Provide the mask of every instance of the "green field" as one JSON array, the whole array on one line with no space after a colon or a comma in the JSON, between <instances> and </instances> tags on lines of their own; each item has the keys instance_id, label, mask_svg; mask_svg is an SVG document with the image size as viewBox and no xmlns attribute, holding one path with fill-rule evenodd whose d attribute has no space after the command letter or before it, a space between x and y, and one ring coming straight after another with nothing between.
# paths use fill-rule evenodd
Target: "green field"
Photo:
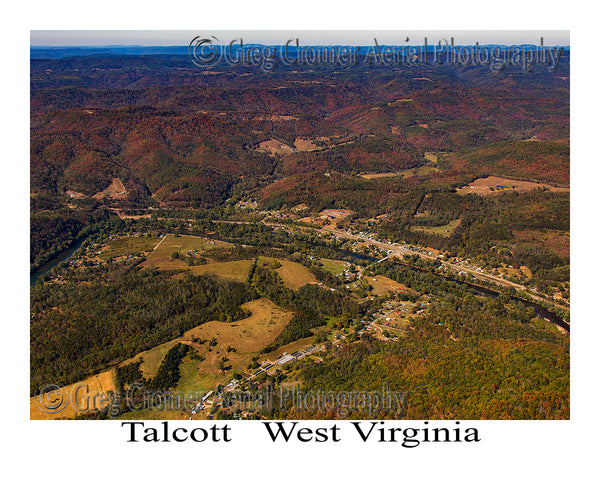
<instances>
[{"instance_id":1,"label":"green field","mask_svg":"<svg viewBox=\"0 0 600 480\"><path fill-rule=\"evenodd\" d=\"M378 275L374 277L364 276L363 278L367 283L373 287L373 290L371 291L372 295L378 296L386 294L390 292L397 292L401 291L404 292L412 291L404 285L397 282L386 277L381 275Z\"/></svg>"},{"instance_id":2,"label":"green field","mask_svg":"<svg viewBox=\"0 0 600 480\"><path fill-rule=\"evenodd\" d=\"M154 249L147 256L144 267L170 270L174 269L191 270L195 275L212 274L229 279L244 281L247 277L253 263L251 259L226 262L216 262L209 259L207 264L201 265L188 266L183 260L172 258L172 254L176 252L182 257L196 254L200 258L204 252L214 249L224 249L232 247L231 243L210 240L202 237L186 236L176 236L169 234L162 240L158 241ZM304 285L317 282L316 277L304 266L298 263L282 259L276 259L269 257L258 257L265 263L278 263L279 267L274 270L280 277L286 286L291 289L297 289Z\"/></svg>"},{"instance_id":3,"label":"green field","mask_svg":"<svg viewBox=\"0 0 600 480\"><path fill-rule=\"evenodd\" d=\"M115 258L124 256L140 254L141 253L151 251L158 242L160 240L155 237L146 236L140 237L131 237L123 237L110 241L102 252L98 257L105 261L110 258Z\"/></svg>"},{"instance_id":4,"label":"green field","mask_svg":"<svg viewBox=\"0 0 600 480\"><path fill-rule=\"evenodd\" d=\"M433 234L439 235L445 237L449 237L452 233L458 226L460 223L460 219L456 219L445 225L432 227L422 226L415 226L411 227L411 231L418 231Z\"/></svg>"},{"instance_id":5,"label":"green field","mask_svg":"<svg viewBox=\"0 0 600 480\"><path fill-rule=\"evenodd\" d=\"M335 275L341 274L345 270L349 267L348 263L343 261L337 260L325 259L321 259L322 266L323 270L327 271Z\"/></svg>"},{"instance_id":6,"label":"green field","mask_svg":"<svg viewBox=\"0 0 600 480\"><path fill-rule=\"evenodd\" d=\"M434 153L430 152L426 152L424 155L424 157L425 159L437 164L438 159L438 155Z\"/></svg>"},{"instance_id":7,"label":"green field","mask_svg":"<svg viewBox=\"0 0 600 480\"><path fill-rule=\"evenodd\" d=\"M403 178L410 177L418 175L425 175L441 171L436 167L430 166L421 166L419 167L399 172L399 176L402 176Z\"/></svg>"},{"instance_id":8,"label":"green field","mask_svg":"<svg viewBox=\"0 0 600 480\"><path fill-rule=\"evenodd\" d=\"M218 248L229 248L233 246L231 243L208 239L203 237L191 236L187 235L183 236L176 236L172 234L168 234L162 239L155 239L155 243L153 249L148 256L147 261L150 263L160 263L166 259L170 259L172 253L177 252L181 257L192 253L199 253Z\"/></svg>"},{"instance_id":9,"label":"green field","mask_svg":"<svg viewBox=\"0 0 600 480\"><path fill-rule=\"evenodd\" d=\"M204 265L200 265L189 267L179 260L172 263L179 262L175 268L181 267L191 270L195 275L210 274L229 279L240 281L245 281L247 278L254 260L241 260L229 262L220 262L208 263Z\"/></svg>"}]
</instances>

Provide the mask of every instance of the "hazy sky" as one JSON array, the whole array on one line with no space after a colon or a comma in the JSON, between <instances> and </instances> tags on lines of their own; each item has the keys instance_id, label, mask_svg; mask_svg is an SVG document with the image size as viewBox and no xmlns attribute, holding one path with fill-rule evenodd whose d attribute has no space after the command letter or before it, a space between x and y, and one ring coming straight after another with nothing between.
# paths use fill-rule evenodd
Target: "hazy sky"
<instances>
[{"instance_id":1,"label":"hazy sky","mask_svg":"<svg viewBox=\"0 0 600 480\"><path fill-rule=\"evenodd\" d=\"M31 30L29 43L33 46L97 46L102 45L187 46L194 37L199 36L216 37L220 43L227 44L237 38L242 38L245 43L283 44L291 38L298 38L301 45L329 44L352 45L371 45L375 37L380 44L399 45L411 44L422 45L425 38L431 44L442 39L449 41L453 36L456 44L490 43L511 45L516 44L532 44L539 45L540 37L544 38L544 45L569 45L569 31L557 31L541 30L537 31L513 30L502 31L484 30L427 31L423 30L378 31L374 30L354 31L335 30L331 31L307 30L274 30L270 31L258 30L239 31L209 30L200 31L136 30L127 31L121 30Z\"/></svg>"}]
</instances>

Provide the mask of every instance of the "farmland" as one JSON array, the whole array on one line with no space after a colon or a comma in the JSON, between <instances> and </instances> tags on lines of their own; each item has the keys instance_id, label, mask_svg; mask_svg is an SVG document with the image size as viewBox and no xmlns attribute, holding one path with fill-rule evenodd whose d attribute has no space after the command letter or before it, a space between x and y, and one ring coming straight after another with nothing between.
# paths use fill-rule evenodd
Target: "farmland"
<instances>
[{"instance_id":1,"label":"farmland","mask_svg":"<svg viewBox=\"0 0 600 480\"><path fill-rule=\"evenodd\" d=\"M281 266L275 270L287 287L291 289L296 290L302 286L311 283L317 283L316 277L303 265L293 262L287 260L277 259Z\"/></svg>"},{"instance_id":2,"label":"farmland","mask_svg":"<svg viewBox=\"0 0 600 480\"><path fill-rule=\"evenodd\" d=\"M392 177L399 177L406 178L421 175L425 175L441 171L437 167L431 166L421 166L419 167L396 172L376 173L372 173L360 174L360 177L371 180Z\"/></svg>"},{"instance_id":3,"label":"farmland","mask_svg":"<svg viewBox=\"0 0 600 480\"><path fill-rule=\"evenodd\" d=\"M453 220L445 225L437 226L433 227L425 226L415 226L411 227L412 231L417 231L439 235L443 237L449 237L452 233L458 226L460 223L460 219Z\"/></svg>"},{"instance_id":4,"label":"farmland","mask_svg":"<svg viewBox=\"0 0 600 480\"><path fill-rule=\"evenodd\" d=\"M407 291L407 287L401 284L381 275L378 275L374 277L364 277L368 284L373 287L372 294L379 296L384 295L391 292Z\"/></svg>"},{"instance_id":5,"label":"farmland","mask_svg":"<svg viewBox=\"0 0 600 480\"><path fill-rule=\"evenodd\" d=\"M98 257L105 261L110 258L114 258L125 257L129 255L138 255L151 251L158 241L158 239L148 236L127 236L112 240L104 247Z\"/></svg>"},{"instance_id":6,"label":"farmland","mask_svg":"<svg viewBox=\"0 0 600 480\"><path fill-rule=\"evenodd\" d=\"M95 408L104 408L109 404L108 397L109 392L114 391L115 386L114 381L114 371L111 369L74 384L68 385L49 393L45 396L35 396L30 398L30 420L48 420L46 419L74 418L79 414ZM51 408L54 404L56 409Z\"/></svg>"},{"instance_id":7,"label":"farmland","mask_svg":"<svg viewBox=\"0 0 600 480\"><path fill-rule=\"evenodd\" d=\"M211 321L187 331L180 337L143 352L121 363L125 365L141 361L140 369L146 379L151 379L156 373L167 352L179 342L189 344L200 357L195 359L194 355L188 355L180 366L181 378L177 387L179 391L207 391L215 388L218 383L226 382L233 372L240 372L246 368L253 357L258 355L262 349L277 337L292 317L291 313L280 308L268 300L260 299L242 305L248 312L249 316L242 320L229 323ZM73 418L78 414L77 405L86 406L87 397L100 392L107 394L115 389L113 368L81 382L63 387L64 392L76 392L77 396L59 413L46 413L38 408L39 397L30 398L31 419ZM311 343L311 339L304 339L288 346L288 348L302 347ZM181 418L173 411L173 417L160 416L156 418ZM222 365L222 357L227 357L226 365ZM100 407L106 406L98 403ZM211 340L215 343L212 347ZM273 353L268 356L273 357Z\"/></svg>"},{"instance_id":8,"label":"farmland","mask_svg":"<svg viewBox=\"0 0 600 480\"><path fill-rule=\"evenodd\" d=\"M187 235L183 236L177 235L167 234L163 239L157 242L153 250L147 257L148 264L157 264L167 259L170 259L172 254L176 251L180 256L189 255L190 253L201 252L218 248L231 248L232 244L216 240L211 240L201 237Z\"/></svg>"},{"instance_id":9,"label":"farmland","mask_svg":"<svg viewBox=\"0 0 600 480\"><path fill-rule=\"evenodd\" d=\"M542 189L554 192L568 192L570 188L558 187L546 184L527 181L513 180L496 176L489 176L484 178L480 178L457 190L457 193L464 195L471 193L481 195L498 195L507 192L529 192L535 189Z\"/></svg>"},{"instance_id":10,"label":"farmland","mask_svg":"<svg viewBox=\"0 0 600 480\"><path fill-rule=\"evenodd\" d=\"M292 314L278 307L268 300L262 299L242 305L250 312L250 316L242 320L230 323L216 322L208 322L186 332L180 340L191 345L203 360L185 359L181 366L182 376L177 388L184 391L200 387L206 389L213 389L217 383L225 383L233 372L240 372L248 366L252 357L256 355L279 335L291 318ZM212 339L216 341L214 346L209 346ZM221 360L227 358L225 362Z\"/></svg>"},{"instance_id":11,"label":"farmland","mask_svg":"<svg viewBox=\"0 0 600 480\"><path fill-rule=\"evenodd\" d=\"M320 261L323 266L323 269L335 275L339 275L351 265L347 262L337 260L325 259L321 259Z\"/></svg>"},{"instance_id":12,"label":"farmland","mask_svg":"<svg viewBox=\"0 0 600 480\"><path fill-rule=\"evenodd\" d=\"M298 385L315 390L370 391L385 383L412 392L406 419L569 419L570 227L570 131L569 51L555 73L543 68L530 75L511 64L499 73L486 68L421 65L401 68L363 63L355 69L320 64L304 70L281 64L274 74L253 74L251 65L214 64L200 74L185 55L101 55L31 58L30 81L30 403L46 384L72 385L85 380L102 392L143 376L146 386L163 391L253 391L268 386ZM127 413L124 418L189 418L190 412L147 412ZM199 416L232 420L214 395L215 409ZM285 361L261 368L262 360L279 360ZM320 414L293 412L288 418ZM284 418L288 413L273 411L272 418Z\"/></svg>"}]
</instances>

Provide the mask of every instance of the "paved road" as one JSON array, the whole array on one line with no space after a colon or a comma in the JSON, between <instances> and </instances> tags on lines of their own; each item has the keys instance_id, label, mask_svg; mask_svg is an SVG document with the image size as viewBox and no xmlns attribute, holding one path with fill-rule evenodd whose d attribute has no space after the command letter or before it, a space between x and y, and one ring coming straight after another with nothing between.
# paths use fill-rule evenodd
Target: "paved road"
<instances>
[{"instance_id":1,"label":"paved road","mask_svg":"<svg viewBox=\"0 0 600 480\"><path fill-rule=\"evenodd\" d=\"M380 241L334 229L323 228L318 230L319 232L332 234L338 237L364 242L383 249L387 251L393 252L385 258L396 256L412 255L416 254L424 258L431 260L436 259L436 257L412 250L406 247L399 245L391 245ZM473 275L473 277L503 286L513 287L518 291L523 291L527 289L524 286L490 274L481 272L461 264L456 264L438 259L443 265L453 271L466 273ZM538 301L548 302L560 308L567 308L548 299L528 292L529 296ZM384 261L380 259L378 262Z\"/></svg>"}]
</instances>

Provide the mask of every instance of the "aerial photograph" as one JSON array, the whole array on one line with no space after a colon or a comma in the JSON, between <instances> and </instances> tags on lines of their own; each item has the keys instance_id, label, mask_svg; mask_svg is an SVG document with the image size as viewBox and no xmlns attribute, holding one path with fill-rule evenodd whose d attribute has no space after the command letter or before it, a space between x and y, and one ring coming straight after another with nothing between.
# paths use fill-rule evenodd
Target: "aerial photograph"
<instances>
[{"instance_id":1,"label":"aerial photograph","mask_svg":"<svg viewBox=\"0 0 600 480\"><path fill-rule=\"evenodd\" d=\"M122 31L117 43L114 32L31 30L29 54L30 188L29 395L31 420L253 420L570 420L570 31L342 32L298 31Z\"/></svg>"}]
</instances>

